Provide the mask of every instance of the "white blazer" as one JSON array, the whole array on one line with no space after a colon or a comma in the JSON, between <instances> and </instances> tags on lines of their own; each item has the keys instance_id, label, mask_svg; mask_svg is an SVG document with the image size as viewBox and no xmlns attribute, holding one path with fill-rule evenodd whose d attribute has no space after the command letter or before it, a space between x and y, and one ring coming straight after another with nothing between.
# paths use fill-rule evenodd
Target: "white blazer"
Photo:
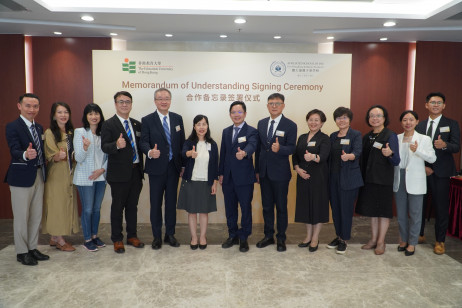
<instances>
[{"instance_id":1,"label":"white blazer","mask_svg":"<svg viewBox=\"0 0 462 308\"><path fill-rule=\"evenodd\" d=\"M101 148L97 149L95 148L95 144L93 134L90 129L80 128L74 130L73 144L74 146L75 159L77 162L74 173L73 184L81 186L93 186L93 181L89 179L89 177L95 169L94 166L95 163L94 160L95 151L99 151L103 152ZM82 136L90 140L90 145L86 152L83 148ZM102 168L107 169L107 154L104 154L103 159L103 164ZM103 175L104 179L106 176L106 171Z\"/></svg>"},{"instance_id":2,"label":"white blazer","mask_svg":"<svg viewBox=\"0 0 462 308\"><path fill-rule=\"evenodd\" d=\"M418 146L416 151L412 152L409 147L406 150L408 153L405 171L406 175L405 177L407 193L416 195L420 194L424 194L427 192L427 188L425 168L425 161L429 163L433 163L436 161L436 157L430 137L419 133L415 131L412 139L412 143L418 142ZM394 176L393 191L398 192L400 181L400 165L395 166ZM403 141L404 133L398 134L398 139L401 151L402 147L401 146Z\"/></svg>"}]
</instances>

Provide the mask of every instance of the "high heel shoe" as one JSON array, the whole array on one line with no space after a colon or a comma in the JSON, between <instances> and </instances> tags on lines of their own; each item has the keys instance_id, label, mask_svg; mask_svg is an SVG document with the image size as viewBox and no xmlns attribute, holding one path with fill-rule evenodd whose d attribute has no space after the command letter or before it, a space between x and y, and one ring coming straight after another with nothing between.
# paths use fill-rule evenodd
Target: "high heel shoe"
<instances>
[{"instance_id":1,"label":"high heel shoe","mask_svg":"<svg viewBox=\"0 0 462 308\"><path fill-rule=\"evenodd\" d=\"M207 243L203 245L201 243L200 245L200 240L199 243L199 249L204 250L207 248ZM207 242L207 237L206 240Z\"/></svg>"},{"instance_id":2,"label":"high heel shoe","mask_svg":"<svg viewBox=\"0 0 462 308\"><path fill-rule=\"evenodd\" d=\"M309 246L311 242L310 240L309 242L305 243L306 242L302 242L298 244L298 247L303 248L305 248Z\"/></svg>"}]
</instances>

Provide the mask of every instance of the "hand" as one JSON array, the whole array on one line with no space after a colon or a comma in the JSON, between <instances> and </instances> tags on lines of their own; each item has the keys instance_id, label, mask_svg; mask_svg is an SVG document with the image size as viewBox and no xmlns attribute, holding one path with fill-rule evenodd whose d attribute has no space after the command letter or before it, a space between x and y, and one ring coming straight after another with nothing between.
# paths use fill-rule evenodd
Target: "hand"
<instances>
[{"instance_id":1,"label":"hand","mask_svg":"<svg viewBox=\"0 0 462 308\"><path fill-rule=\"evenodd\" d=\"M211 195L216 195L216 189L217 191L216 185L217 187L217 181L214 181L213 185L211 187Z\"/></svg>"},{"instance_id":2,"label":"hand","mask_svg":"<svg viewBox=\"0 0 462 308\"><path fill-rule=\"evenodd\" d=\"M58 162L58 161L65 160L67 156L66 150L64 148L60 148L60 151L56 154L54 158L55 158L54 160Z\"/></svg>"},{"instance_id":3,"label":"hand","mask_svg":"<svg viewBox=\"0 0 462 308\"><path fill-rule=\"evenodd\" d=\"M91 175L90 175L88 179L93 181L95 180L102 175L105 171L106 170L102 168L100 169L94 170Z\"/></svg>"},{"instance_id":4,"label":"hand","mask_svg":"<svg viewBox=\"0 0 462 308\"><path fill-rule=\"evenodd\" d=\"M310 176L304 169L297 167L296 170L297 174L303 179L306 180L310 178Z\"/></svg>"},{"instance_id":5,"label":"hand","mask_svg":"<svg viewBox=\"0 0 462 308\"><path fill-rule=\"evenodd\" d=\"M220 174L219 179L218 181L221 186L223 183L223 175L221 175Z\"/></svg>"},{"instance_id":6,"label":"hand","mask_svg":"<svg viewBox=\"0 0 462 308\"><path fill-rule=\"evenodd\" d=\"M195 147L194 145L192 149L193 150L188 151L190 152L190 157L195 158L193 159L197 158L198 154L198 152L196 152Z\"/></svg>"},{"instance_id":7,"label":"hand","mask_svg":"<svg viewBox=\"0 0 462 308\"><path fill-rule=\"evenodd\" d=\"M37 153L35 149L33 148L32 147L32 143L29 143L29 147L26 149L25 153L25 157L29 160L35 159L37 157Z\"/></svg>"},{"instance_id":8,"label":"hand","mask_svg":"<svg viewBox=\"0 0 462 308\"><path fill-rule=\"evenodd\" d=\"M389 147L389 143L386 143L385 147L382 147L382 154L386 157L388 157L392 155L393 153L391 149Z\"/></svg>"},{"instance_id":9,"label":"hand","mask_svg":"<svg viewBox=\"0 0 462 308\"><path fill-rule=\"evenodd\" d=\"M182 177L184 173L185 167L182 167L180 172L179 177Z\"/></svg>"},{"instance_id":10,"label":"hand","mask_svg":"<svg viewBox=\"0 0 462 308\"><path fill-rule=\"evenodd\" d=\"M126 142L124 138L123 139L123 135L121 132L119 137L120 138L118 138L116 143L118 148L121 149L126 147Z\"/></svg>"},{"instance_id":11,"label":"hand","mask_svg":"<svg viewBox=\"0 0 462 308\"><path fill-rule=\"evenodd\" d=\"M305 161L309 162L310 161L315 160L315 156L316 158L315 154L312 154L307 151L309 150L306 150L306 154L305 152L304 157Z\"/></svg>"},{"instance_id":12,"label":"hand","mask_svg":"<svg viewBox=\"0 0 462 308\"><path fill-rule=\"evenodd\" d=\"M236 154L236 158L239 160L241 160L246 156L246 152L240 149L240 147L238 147L238 150Z\"/></svg>"},{"instance_id":13,"label":"hand","mask_svg":"<svg viewBox=\"0 0 462 308\"><path fill-rule=\"evenodd\" d=\"M441 135L438 135L438 139L434 141L434 145L436 149L440 149L448 147L447 146L446 142L445 142L441 139Z\"/></svg>"},{"instance_id":14,"label":"hand","mask_svg":"<svg viewBox=\"0 0 462 308\"><path fill-rule=\"evenodd\" d=\"M279 151L280 147L280 145L278 141L278 137L276 137L275 141L276 142L272 144L271 148L273 152L277 153Z\"/></svg>"},{"instance_id":15,"label":"hand","mask_svg":"<svg viewBox=\"0 0 462 308\"><path fill-rule=\"evenodd\" d=\"M342 150L342 154L341 157L342 161L346 161L345 162L349 160L349 154L346 154L344 150Z\"/></svg>"},{"instance_id":16,"label":"hand","mask_svg":"<svg viewBox=\"0 0 462 308\"><path fill-rule=\"evenodd\" d=\"M151 158L152 158L156 159L160 157L160 150L157 149L157 144L155 144L154 148L150 150L149 154Z\"/></svg>"},{"instance_id":17,"label":"hand","mask_svg":"<svg viewBox=\"0 0 462 308\"><path fill-rule=\"evenodd\" d=\"M85 150L83 151L87 151L91 143L89 139L85 138L86 137L82 135L83 149Z\"/></svg>"},{"instance_id":18,"label":"hand","mask_svg":"<svg viewBox=\"0 0 462 308\"><path fill-rule=\"evenodd\" d=\"M256 179L258 184L260 184L259 173L256 173Z\"/></svg>"},{"instance_id":19,"label":"hand","mask_svg":"<svg viewBox=\"0 0 462 308\"><path fill-rule=\"evenodd\" d=\"M433 169L432 169L429 167L425 167L425 170L426 176L429 176L434 173Z\"/></svg>"},{"instance_id":20,"label":"hand","mask_svg":"<svg viewBox=\"0 0 462 308\"><path fill-rule=\"evenodd\" d=\"M410 150L413 152L414 152L416 151L418 147L418 144L417 139L413 145L411 142L410 146Z\"/></svg>"}]
</instances>

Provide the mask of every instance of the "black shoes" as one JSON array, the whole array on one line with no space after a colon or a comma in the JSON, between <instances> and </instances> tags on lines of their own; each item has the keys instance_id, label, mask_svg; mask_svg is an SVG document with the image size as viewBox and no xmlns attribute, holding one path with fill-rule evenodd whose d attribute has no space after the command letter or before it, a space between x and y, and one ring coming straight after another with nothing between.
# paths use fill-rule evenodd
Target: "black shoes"
<instances>
[{"instance_id":1,"label":"black shoes","mask_svg":"<svg viewBox=\"0 0 462 308\"><path fill-rule=\"evenodd\" d=\"M20 254L17 254L17 261L22 263L23 265L34 266L38 264L38 261L33 257L31 253L24 253Z\"/></svg>"},{"instance_id":2,"label":"black shoes","mask_svg":"<svg viewBox=\"0 0 462 308\"><path fill-rule=\"evenodd\" d=\"M404 254L405 252L405 256L410 256L414 255L415 251L415 249L414 247L414 251L410 251L406 249L405 248Z\"/></svg>"},{"instance_id":3,"label":"black shoes","mask_svg":"<svg viewBox=\"0 0 462 308\"><path fill-rule=\"evenodd\" d=\"M179 243L174 236L175 235L165 235L164 242L169 244L170 246L175 247L179 247L180 245Z\"/></svg>"},{"instance_id":4,"label":"black shoes","mask_svg":"<svg viewBox=\"0 0 462 308\"><path fill-rule=\"evenodd\" d=\"M339 254L345 254L347 247L347 245L345 241L343 240L339 240L337 247L336 253Z\"/></svg>"},{"instance_id":5,"label":"black shoes","mask_svg":"<svg viewBox=\"0 0 462 308\"><path fill-rule=\"evenodd\" d=\"M406 244L406 246L400 246L400 244L397 248L398 252L403 252L407 250L405 249L409 246Z\"/></svg>"},{"instance_id":6,"label":"black shoes","mask_svg":"<svg viewBox=\"0 0 462 308\"><path fill-rule=\"evenodd\" d=\"M240 244L239 249L240 252L245 252L249 251L249 246L247 240L240 240Z\"/></svg>"},{"instance_id":7,"label":"black shoes","mask_svg":"<svg viewBox=\"0 0 462 308\"><path fill-rule=\"evenodd\" d=\"M29 250L29 253L35 260L40 261L44 261L49 260L50 257L47 255L43 254L39 251L36 249L32 250Z\"/></svg>"},{"instance_id":8,"label":"black shoes","mask_svg":"<svg viewBox=\"0 0 462 308\"><path fill-rule=\"evenodd\" d=\"M265 237L256 244L256 247L261 248L263 248L269 245L275 244L274 238L269 238Z\"/></svg>"},{"instance_id":9,"label":"black shoes","mask_svg":"<svg viewBox=\"0 0 462 308\"><path fill-rule=\"evenodd\" d=\"M278 252L282 252L286 251L286 248L285 241L279 240L277 240L277 250Z\"/></svg>"},{"instance_id":10,"label":"black shoes","mask_svg":"<svg viewBox=\"0 0 462 308\"><path fill-rule=\"evenodd\" d=\"M309 252L314 252L318 249L319 243L318 241L318 244L314 247L311 246L311 244L308 248Z\"/></svg>"},{"instance_id":11,"label":"black shoes","mask_svg":"<svg viewBox=\"0 0 462 308\"><path fill-rule=\"evenodd\" d=\"M333 249L337 248L337 245L338 247L340 241L339 237L337 237L329 243L326 247L329 249Z\"/></svg>"},{"instance_id":12,"label":"black shoes","mask_svg":"<svg viewBox=\"0 0 462 308\"><path fill-rule=\"evenodd\" d=\"M298 244L298 247L303 248L305 248L309 246L311 242L310 240L309 242L305 243L306 242L302 242Z\"/></svg>"},{"instance_id":13,"label":"black shoes","mask_svg":"<svg viewBox=\"0 0 462 308\"><path fill-rule=\"evenodd\" d=\"M199 249L204 250L207 248L207 244L201 245L203 244L199 244Z\"/></svg>"},{"instance_id":14,"label":"black shoes","mask_svg":"<svg viewBox=\"0 0 462 308\"><path fill-rule=\"evenodd\" d=\"M199 245L200 244L194 244L196 245L190 244L190 248L193 250L194 250L198 249Z\"/></svg>"},{"instance_id":15,"label":"black shoes","mask_svg":"<svg viewBox=\"0 0 462 308\"><path fill-rule=\"evenodd\" d=\"M161 249L162 245L162 242L160 238L154 238L154 239L151 246L152 246L152 249L157 250Z\"/></svg>"},{"instance_id":16,"label":"black shoes","mask_svg":"<svg viewBox=\"0 0 462 308\"><path fill-rule=\"evenodd\" d=\"M239 239L240 238L236 237L235 238L229 237L226 241L222 243L222 248L226 249L238 244L239 244Z\"/></svg>"}]
</instances>

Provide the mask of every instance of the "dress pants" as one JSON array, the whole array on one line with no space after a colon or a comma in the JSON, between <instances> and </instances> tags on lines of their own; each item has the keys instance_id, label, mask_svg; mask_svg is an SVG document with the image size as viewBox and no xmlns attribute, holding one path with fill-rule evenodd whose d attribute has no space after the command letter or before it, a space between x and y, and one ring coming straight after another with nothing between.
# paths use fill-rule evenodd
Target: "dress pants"
<instances>
[{"instance_id":1,"label":"dress pants","mask_svg":"<svg viewBox=\"0 0 462 308\"><path fill-rule=\"evenodd\" d=\"M433 174L427 177L427 195L425 199L424 197L422 216L422 221L420 233L422 235L424 234L426 206L427 202L428 192L432 193L431 194L431 199L432 205L435 210L435 233L436 241L441 242L445 242L445 237L447 232L449 220L449 200L450 182L450 178L446 177L442 178L437 176L433 173Z\"/></svg>"},{"instance_id":2,"label":"dress pants","mask_svg":"<svg viewBox=\"0 0 462 308\"><path fill-rule=\"evenodd\" d=\"M111 209L111 240L114 242L123 240L123 236L122 232L123 228L123 214L125 209L125 214L127 238L137 237L137 208L139 197L142 187L142 171L140 165L134 167L131 178L128 182L109 182L111 189L112 202Z\"/></svg>"},{"instance_id":3,"label":"dress pants","mask_svg":"<svg viewBox=\"0 0 462 308\"><path fill-rule=\"evenodd\" d=\"M252 205L251 203L253 198L254 184L241 185L237 186L231 180L229 184L223 184L222 188L224 196L225 208L229 237L233 238L238 237L242 240L247 240L252 231ZM240 204L241 210L241 228L238 230L238 203Z\"/></svg>"},{"instance_id":4,"label":"dress pants","mask_svg":"<svg viewBox=\"0 0 462 308\"><path fill-rule=\"evenodd\" d=\"M150 191L150 200L151 206L150 215L150 219L152 227L152 231L154 238L161 238L162 234L161 232L163 219L162 218L162 200L165 192L165 217L166 235L175 235L176 215L177 194L178 186L179 174L172 159L168 164L167 172L160 175L149 175Z\"/></svg>"},{"instance_id":5,"label":"dress pants","mask_svg":"<svg viewBox=\"0 0 462 308\"><path fill-rule=\"evenodd\" d=\"M10 186L12 208L14 218L13 222L14 226L14 240L16 253L21 254L37 248L39 230L42 218L44 184L41 169L37 169L37 174L34 184L30 187L22 187Z\"/></svg>"},{"instance_id":6,"label":"dress pants","mask_svg":"<svg viewBox=\"0 0 462 308\"><path fill-rule=\"evenodd\" d=\"M264 233L266 238L272 238L274 234L274 206L276 203L277 229L278 232L276 236L277 240L286 241L286 232L288 224L287 199L289 181L276 181L272 180L267 177L260 178L261 193L264 222Z\"/></svg>"}]
</instances>

